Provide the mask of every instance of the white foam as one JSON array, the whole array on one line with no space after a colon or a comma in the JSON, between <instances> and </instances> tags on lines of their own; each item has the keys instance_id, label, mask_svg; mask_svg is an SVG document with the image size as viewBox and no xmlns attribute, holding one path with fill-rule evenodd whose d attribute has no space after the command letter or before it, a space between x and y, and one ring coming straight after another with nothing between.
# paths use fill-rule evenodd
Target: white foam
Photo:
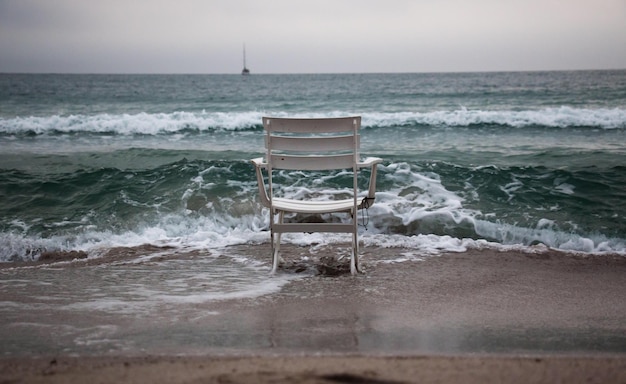
<instances>
[{"instance_id":1,"label":"white foam","mask_svg":"<svg viewBox=\"0 0 626 384\"><path fill-rule=\"evenodd\" d=\"M555 187L555 191L556 191L563 194L572 195L574 194L575 186L572 185L567 183L563 183L561 184L560 184Z\"/></svg>"},{"instance_id":2,"label":"white foam","mask_svg":"<svg viewBox=\"0 0 626 384\"><path fill-rule=\"evenodd\" d=\"M45 134L53 132L70 133L80 132L89 133L114 133L120 135L152 135L181 133L187 130L198 131L223 130L227 131L252 129L259 126L263 115L286 116L285 112L261 111L229 112L188 112L181 111L170 113L158 113L78 115L58 116L39 116L8 118L0 118L0 132L8 134L31 132L38 134ZM514 127L541 126L562 128L569 127L593 127L605 129L626 128L626 109L618 108L606 108L588 109L563 106L558 108L549 108L534 110L472 110L466 109L420 112L363 113L363 127L380 127L418 125L439 126L467 126L479 124L495 124ZM350 111L333 111L321 113L308 113L289 116L314 117L335 117L355 114Z\"/></svg>"},{"instance_id":3,"label":"white foam","mask_svg":"<svg viewBox=\"0 0 626 384\"><path fill-rule=\"evenodd\" d=\"M562 128L567 127L594 127L607 129L626 128L626 109L616 108L610 109L604 108L592 109L564 107L517 111L509 110L469 110L465 108L449 111L413 112L385 113L365 114L363 120L364 126L395 126L416 125L443 126L466 126L482 124L496 124L519 128L529 126L541 126Z\"/></svg>"},{"instance_id":4,"label":"white foam","mask_svg":"<svg viewBox=\"0 0 626 384\"><path fill-rule=\"evenodd\" d=\"M99 325L97 326L91 327L84 329L80 329L80 331L86 333L86 334L81 335L74 338L74 343L80 346L107 345L113 342L116 342L114 338L112 339L108 337L113 337L118 330L119 327L114 325Z\"/></svg>"},{"instance_id":5,"label":"white foam","mask_svg":"<svg viewBox=\"0 0 626 384\"><path fill-rule=\"evenodd\" d=\"M0 132L11 134L27 132L33 132L37 134L44 134L53 132L70 133L78 132L91 133L115 133L121 135L156 135L166 133L175 133L187 130L205 131L214 129L233 130L248 129L259 125L263 114L259 112L248 112L226 113L217 112L211 113L173 112L175 113L146 113L111 115L112 114L55 116L35 117L17 117L12 119L0 118Z\"/></svg>"},{"instance_id":6,"label":"white foam","mask_svg":"<svg viewBox=\"0 0 626 384\"><path fill-rule=\"evenodd\" d=\"M562 231L558 229L553 221L545 219L541 219L535 228L522 227L503 223L495 223L483 220L475 220L475 227L476 233L487 238L496 239L501 246L519 246L525 248L533 247L533 244L543 244L551 248L567 251L572 251L590 253L611 253L626 254L626 240L617 238L609 238L601 234L591 234L586 237L574 233Z\"/></svg>"},{"instance_id":7,"label":"white foam","mask_svg":"<svg viewBox=\"0 0 626 384\"><path fill-rule=\"evenodd\" d=\"M467 250L467 243L472 240L460 239L449 236L440 236L431 234L425 235L422 234L410 236L377 234L362 237L365 246L375 246L385 248L399 247L413 250L413 251L422 255L436 255L445 252L463 252Z\"/></svg>"}]
</instances>

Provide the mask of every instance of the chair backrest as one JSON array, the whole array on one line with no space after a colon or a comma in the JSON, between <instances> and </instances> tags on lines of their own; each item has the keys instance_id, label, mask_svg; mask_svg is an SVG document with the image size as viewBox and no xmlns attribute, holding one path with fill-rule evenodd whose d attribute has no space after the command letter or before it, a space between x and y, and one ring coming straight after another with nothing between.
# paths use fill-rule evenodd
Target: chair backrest
<instances>
[{"instance_id":1,"label":"chair backrest","mask_svg":"<svg viewBox=\"0 0 626 384\"><path fill-rule=\"evenodd\" d=\"M360 117L325 118L321 119L291 118L278 118L264 117L263 122L266 133L265 142L267 153L266 159L271 169L304 170L321 170L344 169L348 168L355 169L358 161Z\"/></svg>"},{"instance_id":2,"label":"chair backrest","mask_svg":"<svg viewBox=\"0 0 626 384\"><path fill-rule=\"evenodd\" d=\"M265 133L266 160L268 164L270 199L272 194L272 170L276 169L313 171L324 170L353 169L354 178L354 197L356 203L357 183L357 164L359 160L359 153L360 137L359 132L361 121L361 116L329 118L283 118L263 117L263 122Z\"/></svg>"}]
</instances>

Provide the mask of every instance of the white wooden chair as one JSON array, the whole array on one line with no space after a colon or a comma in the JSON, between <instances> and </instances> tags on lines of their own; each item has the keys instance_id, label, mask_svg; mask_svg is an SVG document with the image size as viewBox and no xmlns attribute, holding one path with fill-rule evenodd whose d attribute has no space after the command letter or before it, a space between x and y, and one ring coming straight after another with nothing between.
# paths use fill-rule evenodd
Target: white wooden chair
<instances>
[{"instance_id":1,"label":"white wooden chair","mask_svg":"<svg viewBox=\"0 0 626 384\"><path fill-rule=\"evenodd\" d=\"M283 118L263 117L266 153L265 159L259 158L251 160L255 167L261 203L270 209L270 221L272 252L272 273L276 272L280 258L279 252L281 234L287 232L335 232L352 234L352 250L350 264L351 273L355 274L360 271L358 256L358 225L357 211L373 204L375 196L377 165L383 160L379 158L368 158L362 161L359 155L360 137L359 132L361 120L360 116L335 118ZM289 199L277 194L279 187L273 183L273 171L287 170L307 172L316 171L346 170L352 174L352 184L348 198L337 200L319 200ZM350 219L337 222L312 223L306 222L285 222L285 214L321 214L346 212ZM358 195L358 174L362 168L369 168L370 172L368 189L364 195Z\"/></svg>"}]
</instances>

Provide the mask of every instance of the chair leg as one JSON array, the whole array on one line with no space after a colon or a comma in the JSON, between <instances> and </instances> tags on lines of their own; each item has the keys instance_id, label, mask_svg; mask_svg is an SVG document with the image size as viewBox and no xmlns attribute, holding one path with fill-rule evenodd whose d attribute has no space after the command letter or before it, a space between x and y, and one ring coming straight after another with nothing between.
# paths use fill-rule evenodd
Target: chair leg
<instances>
[{"instance_id":1,"label":"chair leg","mask_svg":"<svg viewBox=\"0 0 626 384\"><path fill-rule=\"evenodd\" d=\"M361 271L359 263L358 248L358 237L356 232L353 233L352 244L352 253L350 269L351 269L351 275L355 275Z\"/></svg>"},{"instance_id":2,"label":"chair leg","mask_svg":"<svg viewBox=\"0 0 626 384\"><path fill-rule=\"evenodd\" d=\"M279 262L279 250L277 246L275 246L273 252L272 265L271 274L275 274L277 270Z\"/></svg>"},{"instance_id":3,"label":"chair leg","mask_svg":"<svg viewBox=\"0 0 626 384\"><path fill-rule=\"evenodd\" d=\"M281 232L276 233L276 235L272 229L271 239L272 247L272 265L271 274L275 274L278 268L280 259L280 250ZM282 210L279 214L279 223L283 223L284 212L283 214ZM272 220L274 219L272 216Z\"/></svg>"}]
</instances>

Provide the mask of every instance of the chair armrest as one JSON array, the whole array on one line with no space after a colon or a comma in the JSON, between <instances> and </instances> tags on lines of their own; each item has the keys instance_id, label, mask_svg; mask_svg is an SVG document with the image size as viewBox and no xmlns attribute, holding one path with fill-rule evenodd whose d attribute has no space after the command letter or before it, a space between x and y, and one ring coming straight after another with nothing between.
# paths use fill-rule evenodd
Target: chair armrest
<instances>
[{"instance_id":1,"label":"chair armrest","mask_svg":"<svg viewBox=\"0 0 626 384\"><path fill-rule=\"evenodd\" d=\"M267 162L264 162L262 157L259 158L255 158L250 160L253 165L257 168L263 169L267 169Z\"/></svg>"},{"instance_id":2,"label":"chair armrest","mask_svg":"<svg viewBox=\"0 0 626 384\"><path fill-rule=\"evenodd\" d=\"M270 200L266 188L263 177L262 169L267 169L268 164L262 160L264 158L257 158L249 160L255 167L257 182L259 190L260 198L262 205L269 207L271 206Z\"/></svg>"},{"instance_id":3,"label":"chair armrest","mask_svg":"<svg viewBox=\"0 0 626 384\"><path fill-rule=\"evenodd\" d=\"M377 157L369 157L357 163L358 168L365 168L374 166L380 163L382 163L382 159Z\"/></svg>"},{"instance_id":4,"label":"chair armrest","mask_svg":"<svg viewBox=\"0 0 626 384\"><path fill-rule=\"evenodd\" d=\"M377 165L383 161L381 158L375 157L369 157L356 164L359 169L364 168L371 168L367 197L368 201L368 206L374 203L376 187Z\"/></svg>"}]
</instances>

